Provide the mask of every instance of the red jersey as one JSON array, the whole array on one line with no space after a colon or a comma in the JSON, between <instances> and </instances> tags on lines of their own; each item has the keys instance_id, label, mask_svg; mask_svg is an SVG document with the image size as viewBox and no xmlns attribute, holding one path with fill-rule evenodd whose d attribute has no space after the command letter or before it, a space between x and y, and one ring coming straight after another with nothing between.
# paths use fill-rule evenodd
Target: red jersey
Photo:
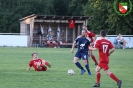
<instances>
[{"instance_id":1,"label":"red jersey","mask_svg":"<svg viewBox=\"0 0 133 88\"><path fill-rule=\"evenodd\" d=\"M32 60L29 62L29 66L32 67L33 66L36 72L37 71L42 71L46 68L40 67L43 69L39 70L37 67L37 64L41 65L42 63L42 59L39 58L35 60Z\"/></svg>"},{"instance_id":2,"label":"red jersey","mask_svg":"<svg viewBox=\"0 0 133 88\"><path fill-rule=\"evenodd\" d=\"M89 31L86 33L86 36L90 38L91 40L92 43L93 41L93 37L95 37L95 34L93 32Z\"/></svg>"},{"instance_id":3,"label":"red jersey","mask_svg":"<svg viewBox=\"0 0 133 88\"><path fill-rule=\"evenodd\" d=\"M115 47L113 45L109 40L105 39L99 39L101 40L97 40L95 46L95 48L99 49L99 58L100 62L107 62L108 64L109 60L109 56L108 58L109 52L109 50Z\"/></svg>"},{"instance_id":4,"label":"red jersey","mask_svg":"<svg viewBox=\"0 0 133 88\"><path fill-rule=\"evenodd\" d=\"M75 20L68 20L69 26L69 28L75 28Z\"/></svg>"}]
</instances>

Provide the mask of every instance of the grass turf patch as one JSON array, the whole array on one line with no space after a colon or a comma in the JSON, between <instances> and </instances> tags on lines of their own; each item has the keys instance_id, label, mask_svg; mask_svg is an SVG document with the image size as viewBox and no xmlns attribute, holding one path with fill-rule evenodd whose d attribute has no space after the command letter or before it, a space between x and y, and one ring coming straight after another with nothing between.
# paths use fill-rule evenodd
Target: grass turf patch
<instances>
[{"instance_id":1,"label":"grass turf patch","mask_svg":"<svg viewBox=\"0 0 133 88\"><path fill-rule=\"evenodd\" d=\"M91 58L89 58L90 62L90 68L92 72L92 76L89 76L86 71L86 73L82 75L80 75L80 70L73 63L73 58L75 53L77 49L76 48L74 54L70 53L71 48L56 48L58 49L50 48L21 48L13 47L15 48L7 47L0 47L0 88L92 88L92 86L95 82L95 67L94 63ZM133 88L133 85L130 83L133 83L133 75L132 77L133 69L132 71L133 65L132 66L133 60L133 49L126 49L124 50L120 49L116 49L116 50L110 57L110 62L109 67L110 65L110 71L111 71L119 78L123 81L122 88ZM29 71L26 71L27 65L28 67L28 63L31 59L31 53L33 52L37 52L39 57L48 61L52 64L52 68L47 68L49 69L45 72L35 72L33 68ZM102 71L101 72L101 87L99 88L117 88L116 82L111 79ZM75 74L71 76L67 74L68 69L73 69L75 72ZM98 52L94 50L94 54L98 61ZM78 61L81 63L84 68L82 61L83 60Z\"/></svg>"}]
</instances>

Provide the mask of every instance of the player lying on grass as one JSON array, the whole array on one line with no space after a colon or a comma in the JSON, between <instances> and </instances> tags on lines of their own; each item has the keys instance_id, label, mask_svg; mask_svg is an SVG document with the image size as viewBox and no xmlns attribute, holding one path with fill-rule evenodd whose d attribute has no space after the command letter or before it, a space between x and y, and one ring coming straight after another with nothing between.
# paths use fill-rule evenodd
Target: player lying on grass
<instances>
[{"instance_id":1,"label":"player lying on grass","mask_svg":"<svg viewBox=\"0 0 133 88\"><path fill-rule=\"evenodd\" d=\"M73 61L78 68L81 69L81 74L85 73L86 71L81 65L78 61L78 60L82 58L83 60L83 62L87 70L89 75L91 75L91 74L88 61L88 49L90 44L90 40L87 36L86 38L86 31L84 30L83 29L81 35L76 38L72 46L71 53L75 52L74 51L74 48L77 43L78 43L78 49L76 53Z\"/></svg>"},{"instance_id":2,"label":"player lying on grass","mask_svg":"<svg viewBox=\"0 0 133 88\"><path fill-rule=\"evenodd\" d=\"M50 63L46 61L41 59L42 58L38 58L38 56L36 52L34 53L32 53L32 58L33 58L29 63L29 67L28 65L27 71L31 69L32 65L35 71L46 71L48 66L49 67L51 68L51 67Z\"/></svg>"},{"instance_id":3,"label":"player lying on grass","mask_svg":"<svg viewBox=\"0 0 133 88\"><path fill-rule=\"evenodd\" d=\"M121 88L122 81L117 78L112 72L110 72L108 64L109 62L109 58L110 54L112 54L115 50L114 46L113 45L109 40L105 39L106 33L106 31L105 30L101 30L100 33L101 39L97 40L95 45L94 48L90 47L88 48L91 50L98 50L99 52L99 63L96 68L96 84L92 87L100 87L100 79L101 77L100 70L103 69L107 75L115 81L117 82L118 88Z\"/></svg>"}]
</instances>

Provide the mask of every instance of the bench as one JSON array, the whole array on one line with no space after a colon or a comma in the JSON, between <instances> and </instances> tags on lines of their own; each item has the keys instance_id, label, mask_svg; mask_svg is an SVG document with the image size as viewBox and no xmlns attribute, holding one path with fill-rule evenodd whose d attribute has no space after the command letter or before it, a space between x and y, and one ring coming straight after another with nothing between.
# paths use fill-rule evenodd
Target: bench
<instances>
[{"instance_id":1,"label":"bench","mask_svg":"<svg viewBox=\"0 0 133 88\"><path fill-rule=\"evenodd\" d=\"M72 47L72 43L64 43L59 46L62 48L71 48Z\"/></svg>"}]
</instances>

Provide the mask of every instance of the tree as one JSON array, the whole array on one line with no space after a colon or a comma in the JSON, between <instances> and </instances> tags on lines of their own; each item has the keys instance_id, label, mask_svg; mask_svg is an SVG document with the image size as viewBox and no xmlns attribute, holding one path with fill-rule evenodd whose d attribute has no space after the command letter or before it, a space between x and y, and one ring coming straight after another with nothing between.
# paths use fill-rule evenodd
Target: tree
<instances>
[{"instance_id":1,"label":"tree","mask_svg":"<svg viewBox=\"0 0 133 88\"><path fill-rule=\"evenodd\" d=\"M57 15L66 16L68 12L68 7L70 0L54 0L53 3L54 8L55 12L54 16L55 15Z\"/></svg>"},{"instance_id":2,"label":"tree","mask_svg":"<svg viewBox=\"0 0 133 88\"><path fill-rule=\"evenodd\" d=\"M71 2L70 2L68 7L69 11L68 9L68 15L73 16L78 16L83 15L83 5L84 5L89 1L87 0L71 0Z\"/></svg>"},{"instance_id":3,"label":"tree","mask_svg":"<svg viewBox=\"0 0 133 88\"><path fill-rule=\"evenodd\" d=\"M13 33L17 33L20 31L19 22L20 24L19 20L20 18L33 14L43 14L48 15L55 14L53 7L53 3L52 5L53 0L1 0L0 3L0 13L1 11L0 16L0 32L8 33L8 32Z\"/></svg>"},{"instance_id":4,"label":"tree","mask_svg":"<svg viewBox=\"0 0 133 88\"><path fill-rule=\"evenodd\" d=\"M133 32L133 27L132 22L133 24L133 18L132 16L133 12L132 12L128 15L124 17L120 16L116 13L115 12L113 8L113 5L114 1L110 1L96 0L89 0L88 4L84 6L84 15L88 16L92 16L92 20L91 18L88 23L90 29L91 29L95 32L99 34L99 32L102 28L103 29L107 30L108 34L119 34L117 33L126 34L132 34ZM133 1L132 2L133 4Z\"/></svg>"}]
</instances>

